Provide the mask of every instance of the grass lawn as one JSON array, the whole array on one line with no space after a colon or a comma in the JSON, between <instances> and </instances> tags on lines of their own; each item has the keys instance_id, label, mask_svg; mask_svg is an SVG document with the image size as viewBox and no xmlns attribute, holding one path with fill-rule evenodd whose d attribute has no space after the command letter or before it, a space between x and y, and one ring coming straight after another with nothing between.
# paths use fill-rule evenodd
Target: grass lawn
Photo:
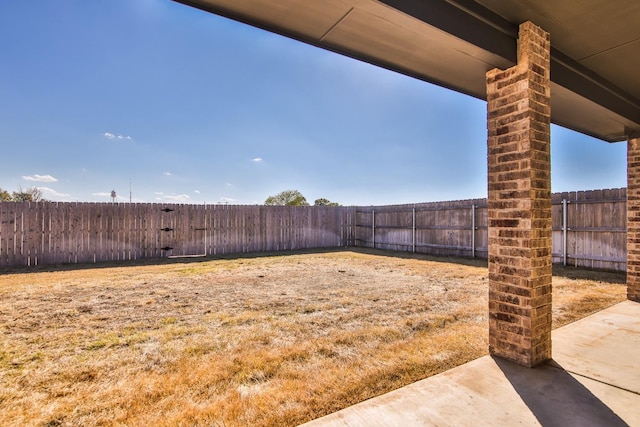
<instances>
[{"instance_id":1,"label":"grass lawn","mask_svg":"<svg viewBox=\"0 0 640 427\"><path fill-rule=\"evenodd\" d=\"M139 263L0 272L0 419L4 426L192 425L213 426L287 426L302 423L480 357L487 353L487 302L488 286L486 260L451 259L360 250L294 253L218 259L165 260L155 264ZM554 328L626 299L624 274L554 268Z\"/></svg>"}]
</instances>

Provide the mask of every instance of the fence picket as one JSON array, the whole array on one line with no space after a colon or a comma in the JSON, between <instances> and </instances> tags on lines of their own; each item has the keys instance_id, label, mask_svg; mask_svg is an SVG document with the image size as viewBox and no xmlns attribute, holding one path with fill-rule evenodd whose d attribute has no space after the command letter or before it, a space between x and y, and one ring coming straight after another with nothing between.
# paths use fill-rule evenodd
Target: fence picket
<instances>
[{"instance_id":1,"label":"fence picket","mask_svg":"<svg viewBox=\"0 0 640 427\"><path fill-rule=\"evenodd\" d=\"M488 253L487 211L485 198L472 200L373 207L323 207L137 204L117 203L0 202L0 267L158 258L170 255L205 255L347 246L374 247L391 250L446 255L486 258ZM626 189L554 194L552 210L553 235L553 262L562 262L562 198L569 201L567 258L570 265L617 270L626 270ZM375 210L375 235L373 230ZM163 250L168 246L175 250Z\"/></svg>"}]
</instances>

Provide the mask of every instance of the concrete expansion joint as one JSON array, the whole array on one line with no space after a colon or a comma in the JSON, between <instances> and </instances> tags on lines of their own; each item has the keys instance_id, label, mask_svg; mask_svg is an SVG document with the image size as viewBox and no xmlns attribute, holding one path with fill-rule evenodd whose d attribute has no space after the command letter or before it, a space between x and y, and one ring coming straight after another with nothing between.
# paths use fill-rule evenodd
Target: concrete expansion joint
<instances>
[{"instance_id":1,"label":"concrete expansion joint","mask_svg":"<svg viewBox=\"0 0 640 427\"><path fill-rule=\"evenodd\" d=\"M582 378L588 379L614 388L640 396L640 392L638 392L628 388L622 387L613 383L604 381L593 376L590 376L579 373L572 370L565 369L557 365L557 363L552 359L544 363L549 367L561 371L566 372L572 375L578 376Z\"/></svg>"}]
</instances>

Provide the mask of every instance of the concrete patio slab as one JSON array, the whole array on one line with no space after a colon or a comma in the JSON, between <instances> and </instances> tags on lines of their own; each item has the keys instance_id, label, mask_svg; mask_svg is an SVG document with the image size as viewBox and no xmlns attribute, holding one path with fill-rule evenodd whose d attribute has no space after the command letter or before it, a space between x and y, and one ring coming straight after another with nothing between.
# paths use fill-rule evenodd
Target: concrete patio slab
<instances>
[{"instance_id":1,"label":"concrete patio slab","mask_svg":"<svg viewBox=\"0 0 640 427\"><path fill-rule=\"evenodd\" d=\"M640 394L640 304L628 300L593 315L577 321L553 332L553 359L565 370L599 381Z\"/></svg>"},{"instance_id":2,"label":"concrete patio slab","mask_svg":"<svg viewBox=\"0 0 640 427\"><path fill-rule=\"evenodd\" d=\"M623 302L553 332L553 361L532 369L522 367L502 359L486 356L443 373L307 423L305 427L362 426L476 426L480 425L503 426L640 426L640 303Z\"/></svg>"}]
</instances>

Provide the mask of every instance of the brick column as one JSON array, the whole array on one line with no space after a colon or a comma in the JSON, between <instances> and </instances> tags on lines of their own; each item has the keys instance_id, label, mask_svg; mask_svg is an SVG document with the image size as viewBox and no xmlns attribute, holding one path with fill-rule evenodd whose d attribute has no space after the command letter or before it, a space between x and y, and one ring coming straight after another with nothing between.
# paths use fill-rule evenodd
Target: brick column
<instances>
[{"instance_id":1,"label":"brick column","mask_svg":"<svg viewBox=\"0 0 640 427\"><path fill-rule=\"evenodd\" d=\"M628 139L627 150L627 298L632 301L640 302L640 138Z\"/></svg>"},{"instance_id":2,"label":"brick column","mask_svg":"<svg viewBox=\"0 0 640 427\"><path fill-rule=\"evenodd\" d=\"M520 24L518 46L518 65L504 71L496 69L487 72L489 259L489 353L529 367L551 358L551 287L552 269L550 151L550 35L530 22Z\"/></svg>"}]
</instances>

